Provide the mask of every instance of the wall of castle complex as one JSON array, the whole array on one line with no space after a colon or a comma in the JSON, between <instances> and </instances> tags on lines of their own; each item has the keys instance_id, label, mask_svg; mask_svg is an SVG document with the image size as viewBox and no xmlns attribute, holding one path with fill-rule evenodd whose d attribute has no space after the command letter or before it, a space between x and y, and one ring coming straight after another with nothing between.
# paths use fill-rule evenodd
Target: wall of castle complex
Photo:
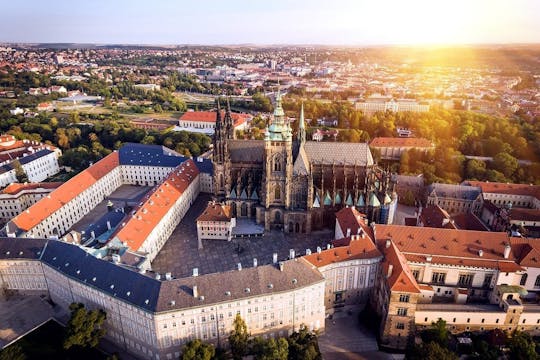
<instances>
[{"instance_id":1,"label":"wall of castle complex","mask_svg":"<svg viewBox=\"0 0 540 360\"><path fill-rule=\"evenodd\" d=\"M24 294L43 294L47 292L47 284L45 279L41 262L37 260L21 259L23 260L11 259L0 261L0 289L11 290L15 290L19 293Z\"/></svg>"}]
</instances>

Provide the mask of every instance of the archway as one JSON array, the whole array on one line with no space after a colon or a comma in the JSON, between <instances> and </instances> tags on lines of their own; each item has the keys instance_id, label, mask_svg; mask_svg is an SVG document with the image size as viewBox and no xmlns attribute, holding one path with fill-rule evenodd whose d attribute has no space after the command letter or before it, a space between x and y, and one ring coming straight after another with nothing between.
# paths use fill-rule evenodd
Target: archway
<instances>
[{"instance_id":1,"label":"archway","mask_svg":"<svg viewBox=\"0 0 540 360\"><path fill-rule=\"evenodd\" d=\"M237 212L236 203L232 202L230 205L231 207L232 217L235 218L237 217Z\"/></svg>"},{"instance_id":2,"label":"archway","mask_svg":"<svg viewBox=\"0 0 540 360\"><path fill-rule=\"evenodd\" d=\"M247 217L248 215L248 207L247 202L246 204L245 202L241 204L241 217Z\"/></svg>"},{"instance_id":3,"label":"archway","mask_svg":"<svg viewBox=\"0 0 540 360\"><path fill-rule=\"evenodd\" d=\"M298 233L300 232L300 226L298 222L295 224L295 232Z\"/></svg>"},{"instance_id":4,"label":"archway","mask_svg":"<svg viewBox=\"0 0 540 360\"><path fill-rule=\"evenodd\" d=\"M281 213L278 211L276 211L274 215L274 223L279 224L281 223Z\"/></svg>"}]
</instances>

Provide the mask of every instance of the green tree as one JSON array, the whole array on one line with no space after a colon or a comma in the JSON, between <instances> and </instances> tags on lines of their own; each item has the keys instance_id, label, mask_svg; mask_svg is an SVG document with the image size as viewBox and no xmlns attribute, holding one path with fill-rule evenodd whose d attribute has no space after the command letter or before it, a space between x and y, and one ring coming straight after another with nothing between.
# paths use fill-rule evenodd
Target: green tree
<instances>
[{"instance_id":1,"label":"green tree","mask_svg":"<svg viewBox=\"0 0 540 360\"><path fill-rule=\"evenodd\" d=\"M237 314L233 323L233 329L229 337L229 343L231 350L232 355L234 360L241 360L243 356L247 353L248 349L249 341L249 335L246 323L239 314Z\"/></svg>"},{"instance_id":2,"label":"green tree","mask_svg":"<svg viewBox=\"0 0 540 360\"><path fill-rule=\"evenodd\" d=\"M67 326L63 344L64 349L69 349L74 346L87 347L94 347L98 345L99 341L105 334L105 329L101 328L106 318L106 314L102 309L90 310L86 310L84 304L80 303L72 303L69 307L71 311L71 316Z\"/></svg>"},{"instance_id":3,"label":"green tree","mask_svg":"<svg viewBox=\"0 0 540 360\"><path fill-rule=\"evenodd\" d=\"M322 356L319 350L317 337L315 333L309 331L305 326L301 326L300 330L298 332L294 332L288 339L289 347L289 360L322 360Z\"/></svg>"},{"instance_id":4,"label":"green tree","mask_svg":"<svg viewBox=\"0 0 540 360\"><path fill-rule=\"evenodd\" d=\"M442 346L437 343L432 341L433 342L423 343L419 346L415 346L406 356L406 360L457 360L458 356L447 348Z\"/></svg>"},{"instance_id":5,"label":"green tree","mask_svg":"<svg viewBox=\"0 0 540 360\"><path fill-rule=\"evenodd\" d=\"M425 343L435 342L445 348L447 347L448 343L448 331L446 325L446 321L439 318L437 322L432 322L430 329L425 330L422 334L422 338Z\"/></svg>"},{"instance_id":6,"label":"green tree","mask_svg":"<svg viewBox=\"0 0 540 360\"><path fill-rule=\"evenodd\" d=\"M16 343L0 351L0 360L25 360L26 356L22 348L19 344Z\"/></svg>"},{"instance_id":7,"label":"green tree","mask_svg":"<svg viewBox=\"0 0 540 360\"><path fill-rule=\"evenodd\" d=\"M289 346L287 340L283 338L279 338L278 340L272 339L266 340L261 337L257 337L253 339L252 348L252 352L255 360L288 360L288 348Z\"/></svg>"},{"instance_id":8,"label":"green tree","mask_svg":"<svg viewBox=\"0 0 540 360\"><path fill-rule=\"evenodd\" d=\"M17 159L12 162L12 165L15 171L15 175L19 183L24 183L29 181L28 178L28 177L19 160Z\"/></svg>"},{"instance_id":9,"label":"green tree","mask_svg":"<svg viewBox=\"0 0 540 360\"><path fill-rule=\"evenodd\" d=\"M182 354L180 357L181 360L210 360L214 357L216 352L214 346L211 344L205 343L198 339L194 339L186 344L182 349Z\"/></svg>"},{"instance_id":10,"label":"green tree","mask_svg":"<svg viewBox=\"0 0 540 360\"><path fill-rule=\"evenodd\" d=\"M501 152L493 157L493 168L498 171L504 174L508 179L512 176L517 169L519 164L516 158L504 152Z\"/></svg>"},{"instance_id":11,"label":"green tree","mask_svg":"<svg viewBox=\"0 0 540 360\"><path fill-rule=\"evenodd\" d=\"M510 348L509 357L510 360L534 360L539 358L535 348L535 343L529 334L519 331L515 330L507 342L507 346Z\"/></svg>"}]
</instances>

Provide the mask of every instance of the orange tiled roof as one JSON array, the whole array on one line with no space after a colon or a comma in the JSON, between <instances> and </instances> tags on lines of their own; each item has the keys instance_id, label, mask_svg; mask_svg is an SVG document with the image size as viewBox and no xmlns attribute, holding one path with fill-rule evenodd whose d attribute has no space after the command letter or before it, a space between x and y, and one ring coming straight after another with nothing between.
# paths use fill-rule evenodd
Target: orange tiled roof
<instances>
[{"instance_id":1,"label":"orange tiled roof","mask_svg":"<svg viewBox=\"0 0 540 360\"><path fill-rule=\"evenodd\" d=\"M382 264L384 277L385 275L390 290L398 292L420 293L420 289L409 267L406 259L393 242L390 242L389 246L384 245L383 250L385 257Z\"/></svg>"},{"instance_id":2,"label":"orange tiled roof","mask_svg":"<svg viewBox=\"0 0 540 360\"><path fill-rule=\"evenodd\" d=\"M58 187L63 183L59 182L50 182L48 183L28 183L24 184L18 183L13 183L7 186L2 192L2 194L7 194L14 195L22 191L27 190L40 189L38 188L49 189L54 189Z\"/></svg>"},{"instance_id":3,"label":"orange tiled roof","mask_svg":"<svg viewBox=\"0 0 540 360\"><path fill-rule=\"evenodd\" d=\"M413 261L414 256L419 256L418 261L425 262L428 254L442 264L458 265L460 261L466 261L470 265L498 267L497 261L508 262L513 262L517 259L511 250L508 260L504 258L504 250L510 239L506 233L434 228L411 227L396 225L386 225L378 224L376 228L376 240L379 246L383 246L387 239L391 239L405 256ZM479 255L482 249L482 256Z\"/></svg>"},{"instance_id":4,"label":"orange tiled roof","mask_svg":"<svg viewBox=\"0 0 540 360\"><path fill-rule=\"evenodd\" d=\"M180 121L193 121L202 122L215 123L216 119L216 111L189 111L180 116ZM240 125L246 121L250 116L249 114L235 113L231 113L231 116L234 122L234 126ZM225 113L222 109L222 120L224 117Z\"/></svg>"},{"instance_id":5,"label":"orange tiled roof","mask_svg":"<svg viewBox=\"0 0 540 360\"><path fill-rule=\"evenodd\" d=\"M365 215L356 210L354 207L345 207L340 210L335 214L337 223L339 223L340 227L346 237L347 229L351 229L351 235L358 234L359 229L362 229L363 232L373 240L371 229L364 221Z\"/></svg>"},{"instance_id":6,"label":"orange tiled roof","mask_svg":"<svg viewBox=\"0 0 540 360\"><path fill-rule=\"evenodd\" d=\"M523 195L534 196L540 199L540 186L538 185L519 184L507 183L490 182L474 181L470 180L465 183L471 186L480 187L483 193L498 193L502 194Z\"/></svg>"},{"instance_id":7,"label":"orange tiled roof","mask_svg":"<svg viewBox=\"0 0 540 360\"><path fill-rule=\"evenodd\" d=\"M130 249L137 251L141 246L157 225L192 182L199 173L198 169L193 161L189 159L178 166L168 175L162 183L154 187L150 193L145 196L142 205L138 207L134 215L128 220L124 226L120 228L112 238L117 237L120 241L125 242Z\"/></svg>"},{"instance_id":8,"label":"orange tiled roof","mask_svg":"<svg viewBox=\"0 0 540 360\"><path fill-rule=\"evenodd\" d=\"M224 205L217 203L209 202L206 208L203 212L197 219L196 221L231 221L231 205Z\"/></svg>"},{"instance_id":9,"label":"orange tiled roof","mask_svg":"<svg viewBox=\"0 0 540 360\"><path fill-rule=\"evenodd\" d=\"M430 205L422 209L422 211L419 217L425 227L444 228L456 228L452 223L451 218L447 211L446 211L437 205ZM445 224L443 224L444 220L447 220Z\"/></svg>"},{"instance_id":10,"label":"orange tiled roof","mask_svg":"<svg viewBox=\"0 0 540 360\"><path fill-rule=\"evenodd\" d=\"M521 266L533 267L540 268L540 239L525 238L511 237L510 240L513 250L516 254L518 262Z\"/></svg>"},{"instance_id":11,"label":"orange tiled roof","mask_svg":"<svg viewBox=\"0 0 540 360\"><path fill-rule=\"evenodd\" d=\"M430 148L434 145L428 140L424 138L417 138L395 137L397 138L391 137L376 137L371 141L369 145L373 147L419 147Z\"/></svg>"},{"instance_id":12,"label":"orange tiled roof","mask_svg":"<svg viewBox=\"0 0 540 360\"><path fill-rule=\"evenodd\" d=\"M92 166L78 174L64 183L55 190L22 213L16 216L12 221L18 228L24 231L28 231L37 225L64 205L72 200L82 192L119 165L119 157L117 152L113 152L102 159Z\"/></svg>"},{"instance_id":13,"label":"orange tiled roof","mask_svg":"<svg viewBox=\"0 0 540 360\"><path fill-rule=\"evenodd\" d=\"M314 253L304 256L304 258L315 266L320 267L335 263L356 259L371 258L381 256L381 254L373 242L369 237L362 238L359 236L354 235L349 238L349 245L345 246L337 247L321 251L321 253Z\"/></svg>"}]
</instances>

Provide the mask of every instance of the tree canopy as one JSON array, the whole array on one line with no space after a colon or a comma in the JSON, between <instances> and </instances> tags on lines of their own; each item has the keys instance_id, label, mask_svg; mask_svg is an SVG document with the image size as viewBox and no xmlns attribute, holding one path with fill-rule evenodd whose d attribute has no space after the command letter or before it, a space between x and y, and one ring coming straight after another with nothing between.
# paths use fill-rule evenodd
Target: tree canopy
<instances>
[{"instance_id":1,"label":"tree canopy","mask_svg":"<svg viewBox=\"0 0 540 360\"><path fill-rule=\"evenodd\" d=\"M205 343L198 339L193 340L188 342L182 349L182 354L180 357L181 360L210 360L214 357L216 352L214 346L210 344Z\"/></svg>"},{"instance_id":2,"label":"tree canopy","mask_svg":"<svg viewBox=\"0 0 540 360\"><path fill-rule=\"evenodd\" d=\"M63 346L66 350L74 346L85 347L94 347L98 345L99 341L105 334L105 329L101 327L106 318L106 314L102 309L90 310L86 310L85 306L81 303L72 303L69 308L71 312L71 316L66 328Z\"/></svg>"}]
</instances>

